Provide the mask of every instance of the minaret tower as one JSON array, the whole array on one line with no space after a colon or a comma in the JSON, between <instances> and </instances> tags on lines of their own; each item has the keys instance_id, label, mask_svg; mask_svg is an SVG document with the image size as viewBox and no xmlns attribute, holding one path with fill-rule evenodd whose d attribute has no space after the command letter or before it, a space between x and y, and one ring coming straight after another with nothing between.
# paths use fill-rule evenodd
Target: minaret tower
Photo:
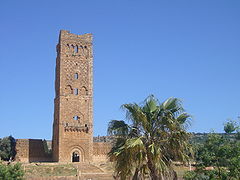
<instances>
[{"instance_id":1,"label":"minaret tower","mask_svg":"<svg viewBox=\"0 0 240 180\"><path fill-rule=\"evenodd\" d=\"M55 88L54 113L53 134L53 141L52 145L53 153L53 160L57 162L88 162L92 161L93 147L93 79L93 74L92 69L93 65L92 46L92 34L77 35L69 32L70 31L60 30L59 42L57 45L56 71Z\"/></svg>"}]
</instances>

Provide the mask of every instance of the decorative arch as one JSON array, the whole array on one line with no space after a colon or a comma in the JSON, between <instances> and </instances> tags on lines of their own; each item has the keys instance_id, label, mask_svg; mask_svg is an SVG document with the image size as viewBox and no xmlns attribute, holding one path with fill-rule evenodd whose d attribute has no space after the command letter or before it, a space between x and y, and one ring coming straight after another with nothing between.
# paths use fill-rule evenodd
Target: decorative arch
<instances>
[{"instance_id":1,"label":"decorative arch","mask_svg":"<svg viewBox=\"0 0 240 180\"><path fill-rule=\"evenodd\" d=\"M85 154L85 153L82 147L78 146L74 146L71 148L70 155L69 154L71 162L84 162Z\"/></svg>"},{"instance_id":2,"label":"decorative arch","mask_svg":"<svg viewBox=\"0 0 240 180\"><path fill-rule=\"evenodd\" d=\"M88 91L86 87L84 86L82 86L80 90L80 95L88 95Z\"/></svg>"},{"instance_id":3,"label":"decorative arch","mask_svg":"<svg viewBox=\"0 0 240 180\"><path fill-rule=\"evenodd\" d=\"M67 85L65 88L65 93L66 95L73 94L73 87L72 89L71 85Z\"/></svg>"}]
</instances>

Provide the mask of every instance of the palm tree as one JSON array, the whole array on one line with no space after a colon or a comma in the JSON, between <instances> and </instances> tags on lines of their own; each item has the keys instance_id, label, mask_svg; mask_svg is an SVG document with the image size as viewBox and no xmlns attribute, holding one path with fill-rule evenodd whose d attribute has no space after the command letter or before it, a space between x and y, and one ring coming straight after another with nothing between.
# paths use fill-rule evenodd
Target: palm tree
<instances>
[{"instance_id":1,"label":"palm tree","mask_svg":"<svg viewBox=\"0 0 240 180\"><path fill-rule=\"evenodd\" d=\"M152 95L145 100L143 104L139 105L135 103L127 104L122 105L122 108L126 110L126 117L129 121L129 124L122 120L113 120L109 122L108 130L108 134L116 137L114 144L109 154L110 160L115 162L115 173L117 178L124 179L144 179L146 178L155 180L168 179L175 179L173 175L177 176L173 168L173 161L180 161L184 163L188 162L189 158L190 146L188 142L189 137L189 133L186 132L186 129L189 124L190 115L185 112L179 99L175 98L170 98L161 103Z\"/></svg>"}]
</instances>

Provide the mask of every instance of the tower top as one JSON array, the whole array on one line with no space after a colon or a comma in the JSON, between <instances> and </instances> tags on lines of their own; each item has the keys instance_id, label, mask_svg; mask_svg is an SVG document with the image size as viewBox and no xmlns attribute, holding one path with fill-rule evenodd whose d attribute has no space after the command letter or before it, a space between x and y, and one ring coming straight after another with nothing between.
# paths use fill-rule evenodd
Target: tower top
<instances>
[{"instance_id":1,"label":"tower top","mask_svg":"<svg viewBox=\"0 0 240 180\"><path fill-rule=\"evenodd\" d=\"M64 30L60 30L59 42L64 41L70 41L68 40L72 41L70 40L75 41L80 41L90 44L92 44L92 34L90 33L88 33L81 35L74 34L69 32L71 31Z\"/></svg>"}]
</instances>

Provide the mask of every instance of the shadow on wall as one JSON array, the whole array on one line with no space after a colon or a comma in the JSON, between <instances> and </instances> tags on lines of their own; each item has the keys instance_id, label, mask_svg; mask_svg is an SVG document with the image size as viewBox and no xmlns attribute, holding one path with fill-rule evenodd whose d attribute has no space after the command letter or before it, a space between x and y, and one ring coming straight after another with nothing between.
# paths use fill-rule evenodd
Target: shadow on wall
<instances>
[{"instance_id":1,"label":"shadow on wall","mask_svg":"<svg viewBox=\"0 0 240 180\"><path fill-rule=\"evenodd\" d=\"M52 161L52 158L51 149L48 148L47 142L46 140L36 139L29 139L29 162L48 162Z\"/></svg>"}]
</instances>

